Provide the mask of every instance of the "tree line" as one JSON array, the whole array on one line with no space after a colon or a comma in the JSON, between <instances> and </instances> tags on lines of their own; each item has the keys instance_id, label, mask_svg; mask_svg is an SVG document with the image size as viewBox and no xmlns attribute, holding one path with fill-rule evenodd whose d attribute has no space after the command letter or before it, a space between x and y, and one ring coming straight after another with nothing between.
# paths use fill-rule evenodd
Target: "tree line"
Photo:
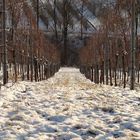
<instances>
[{"instance_id":1,"label":"tree line","mask_svg":"<svg viewBox=\"0 0 140 140\"><path fill-rule=\"evenodd\" d=\"M138 19L140 11L140 1L136 0L122 0L117 0L116 3L110 4L103 8L102 12L99 18L102 24L99 28L87 42L85 47L80 50L80 66L81 72L85 74L87 78L91 79L93 81L98 84L99 83L108 84L117 86L119 85L123 85L124 89L126 87L127 83L130 85L130 89L134 89L134 86L136 82L140 83L140 38L137 31L138 27Z\"/></svg>"},{"instance_id":2,"label":"tree line","mask_svg":"<svg viewBox=\"0 0 140 140\"><path fill-rule=\"evenodd\" d=\"M55 45L50 42L47 38L43 31L42 31L38 28L39 24L38 13L34 12L28 2L24 0L3 0L0 4L0 10L1 36L0 56L0 60L1 68L3 72L3 84L7 84L8 80L12 80L16 82L19 78L23 80L27 79L28 80L35 81L33 80L38 81L46 79L53 75L59 69L60 65L60 53L56 44Z\"/></svg>"}]
</instances>

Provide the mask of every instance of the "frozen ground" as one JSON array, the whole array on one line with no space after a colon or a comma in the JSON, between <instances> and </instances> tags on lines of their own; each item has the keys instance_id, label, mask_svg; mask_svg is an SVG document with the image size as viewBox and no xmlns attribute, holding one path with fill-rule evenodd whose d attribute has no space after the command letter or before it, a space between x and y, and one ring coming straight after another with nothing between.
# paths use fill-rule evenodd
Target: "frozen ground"
<instances>
[{"instance_id":1,"label":"frozen ground","mask_svg":"<svg viewBox=\"0 0 140 140\"><path fill-rule=\"evenodd\" d=\"M72 68L62 68L55 76L51 78L47 81L43 81L38 83L22 82L17 83L12 86L9 84L1 89L0 94L0 140L71 140L111 140L115 139L124 140L140 140L140 91L131 91L128 89L124 89L117 87L113 87L102 85L96 85L85 79L83 75L79 73L79 70Z\"/></svg>"}]
</instances>

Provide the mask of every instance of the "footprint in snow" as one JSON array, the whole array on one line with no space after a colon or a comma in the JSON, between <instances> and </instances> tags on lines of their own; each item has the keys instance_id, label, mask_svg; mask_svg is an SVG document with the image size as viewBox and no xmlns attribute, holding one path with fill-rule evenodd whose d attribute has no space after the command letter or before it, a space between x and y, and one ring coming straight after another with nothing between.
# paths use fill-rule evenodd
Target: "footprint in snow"
<instances>
[{"instance_id":1,"label":"footprint in snow","mask_svg":"<svg viewBox=\"0 0 140 140\"><path fill-rule=\"evenodd\" d=\"M65 121L67 117L65 116L59 115L61 116L51 116L46 119L50 121L59 122L60 123Z\"/></svg>"},{"instance_id":2,"label":"footprint in snow","mask_svg":"<svg viewBox=\"0 0 140 140\"><path fill-rule=\"evenodd\" d=\"M123 132L119 131L116 131L112 132L113 137L116 138L125 137L125 134Z\"/></svg>"},{"instance_id":3,"label":"footprint in snow","mask_svg":"<svg viewBox=\"0 0 140 140\"><path fill-rule=\"evenodd\" d=\"M44 125L40 125L36 130L37 131L33 133L43 132L50 133L54 133L59 131L57 127Z\"/></svg>"},{"instance_id":4,"label":"footprint in snow","mask_svg":"<svg viewBox=\"0 0 140 140\"><path fill-rule=\"evenodd\" d=\"M140 128L139 128L135 126L134 125L133 123L129 122L124 122L126 123L122 123L120 124L122 129L128 129L135 132L139 132L140 130Z\"/></svg>"}]
</instances>

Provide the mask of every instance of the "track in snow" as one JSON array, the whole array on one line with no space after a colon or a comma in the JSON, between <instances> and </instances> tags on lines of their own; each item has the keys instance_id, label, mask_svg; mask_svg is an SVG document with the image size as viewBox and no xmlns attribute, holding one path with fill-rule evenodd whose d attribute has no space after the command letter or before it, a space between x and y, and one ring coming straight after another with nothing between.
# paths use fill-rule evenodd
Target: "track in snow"
<instances>
[{"instance_id":1,"label":"track in snow","mask_svg":"<svg viewBox=\"0 0 140 140\"><path fill-rule=\"evenodd\" d=\"M72 68L61 68L59 72L53 77L46 81L36 83L26 82L20 82L9 88L3 87L0 96L0 140L13 140L17 139L22 140L69 140L91 140L96 139L100 140L109 139L115 139L117 138L126 140L127 139L140 139L140 92L136 91L131 91L128 89L124 89L117 87L113 87L102 85L98 85L94 84L88 80L80 73L78 69Z\"/></svg>"}]
</instances>

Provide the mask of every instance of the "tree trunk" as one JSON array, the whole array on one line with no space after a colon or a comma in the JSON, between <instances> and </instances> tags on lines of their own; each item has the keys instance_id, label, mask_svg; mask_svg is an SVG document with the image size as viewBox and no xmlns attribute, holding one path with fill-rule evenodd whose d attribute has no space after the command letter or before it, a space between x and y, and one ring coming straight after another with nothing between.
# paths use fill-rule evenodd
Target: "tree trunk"
<instances>
[{"instance_id":1,"label":"tree trunk","mask_svg":"<svg viewBox=\"0 0 140 140\"><path fill-rule=\"evenodd\" d=\"M8 81L8 71L7 58L7 54L6 39L6 30L5 32L6 26L6 14L5 16L6 12L4 11L6 11L5 7L6 9L6 2L7 1L3 0L3 6L2 4L3 8L3 13L2 11L3 15L3 23L2 21L3 25L2 24L3 28L3 35L2 33L3 39L2 38L3 42L3 84L5 85Z\"/></svg>"},{"instance_id":2,"label":"tree trunk","mask_svg":"<svg viewBox=\"0 0 140 140\"><path fill-rule=\"evenodd\" d=\"M132 1L132 20L131 35L131 76L130 89L133 90L134 90L135 78L135 56L136 42L136 15L135 11L136 13L135 5L136 7L135 2L137 1L133 0Z\"/></svg>"},{"instance_id":3,"label":"tree trunk","mask_svg":"<svg viewBox=\"0 0 140 140\"><path fill-rule=\"evenodd\" d=\"M123 76L124 74L123 83L123 88L127 87L126 86L126 77L125 64L125 58L124 53L122 57L123 67Z\"/></svg>"}]
</instances>

